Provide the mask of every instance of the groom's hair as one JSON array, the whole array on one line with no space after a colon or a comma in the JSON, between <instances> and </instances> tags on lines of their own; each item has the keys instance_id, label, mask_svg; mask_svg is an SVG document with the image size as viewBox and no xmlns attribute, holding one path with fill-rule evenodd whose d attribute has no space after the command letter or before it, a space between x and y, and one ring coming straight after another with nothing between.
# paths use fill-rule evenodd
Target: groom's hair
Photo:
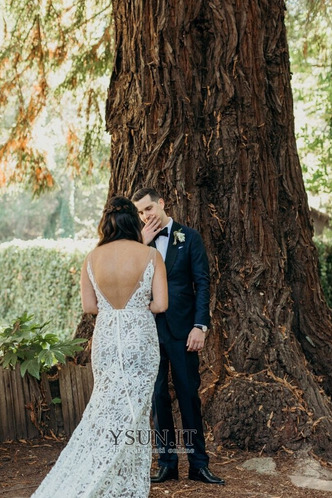
<instances>
[{"instance_id":1,"label":"groom's hair","mask_svg":"<svg viewBox=\"0 0 332 498\"><path fill-rule=\"evenodd\" d=\"M136 202L140 200L147 195L149 195L152 201L157 202L161 197L161 195L153 188L146 187L140 189L136 191L132 197L132 202Z\"/></svg>"}]
</instances>

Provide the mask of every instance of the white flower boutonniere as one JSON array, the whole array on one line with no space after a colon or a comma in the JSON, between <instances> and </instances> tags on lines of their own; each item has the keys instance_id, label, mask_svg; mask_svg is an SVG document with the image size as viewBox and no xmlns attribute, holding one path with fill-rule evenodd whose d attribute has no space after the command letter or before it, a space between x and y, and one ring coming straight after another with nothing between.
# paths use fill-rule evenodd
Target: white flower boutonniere
<instances>
[{"instance_id":1,"label":"white flower boutonniere","mask_svg":"<svg viewBox=\"0 0 332 498\"><path fill-rule=\"evenodd\" d=\"M173 245L175 245L179 242L185 242L185 235L186 234L182 233L182 229L181 227L178 231L174 231L173 233L174 237Z\"/></svg>"}]
</instances>

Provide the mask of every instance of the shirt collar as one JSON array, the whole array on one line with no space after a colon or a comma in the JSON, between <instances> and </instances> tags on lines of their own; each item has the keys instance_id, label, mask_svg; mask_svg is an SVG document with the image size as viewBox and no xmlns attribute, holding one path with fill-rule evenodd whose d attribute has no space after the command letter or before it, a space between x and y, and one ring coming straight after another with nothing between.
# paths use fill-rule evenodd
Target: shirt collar
<instances>
[{"instance_id":1,"label":"shirt collar","mask_svg":"<svg viewBox=\"0 0 332 498\"><path fill-rule=\"evenodd\" d=\"M171 230L173 224L173 220L170 216L170 220L166 226L168 229L168 237L170 236Z\"/></svg>"}]
</instances>

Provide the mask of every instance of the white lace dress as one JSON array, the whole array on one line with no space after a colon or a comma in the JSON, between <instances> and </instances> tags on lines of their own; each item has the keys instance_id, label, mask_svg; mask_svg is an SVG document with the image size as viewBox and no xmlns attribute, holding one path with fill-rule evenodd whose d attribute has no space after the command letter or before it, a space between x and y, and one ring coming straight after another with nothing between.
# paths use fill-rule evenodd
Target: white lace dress
<instances>
[{"instance_id":1,"label":"white lace dress","mask_svg":"<svg viewBox=\"0 0 332 498\"><path fill-rule=\"evenodd\" d=\"M151 286L154 270L154 263L152 259L147 265L138 286L123 309L116 309L109 303L96 284L91 267L88 262L88 273L96 293L98 302L98 312L92 346L92 362L94 378L94 389L81 421L52 469L32 496L36 498L67 498L126 497L144 498L148 496L150 487L151 446L152 440L149 421L152 393L159 364L159 347L154 317L148 309L151 293Z\"/></svg>"}]
</instances>

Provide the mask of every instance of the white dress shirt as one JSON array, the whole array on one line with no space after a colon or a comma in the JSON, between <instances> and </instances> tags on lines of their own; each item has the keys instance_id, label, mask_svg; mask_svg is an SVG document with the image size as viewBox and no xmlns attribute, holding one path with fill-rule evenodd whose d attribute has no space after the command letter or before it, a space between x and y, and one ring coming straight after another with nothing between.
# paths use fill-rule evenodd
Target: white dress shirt
<instances>
[{"instance_id":1,"label":"white dress shirt","mask_svg":"<svg viewBox=\"0 0 332 498\"><path fill-rule=\"evenodd\" d=\"M170 235L173 222L174 221L171 217L169 222L166 226L168 230L168 236L161 236L157 238L155 242L157 250L161 253L163 260L165 261Z\"/></svg>"}]
</instances>

